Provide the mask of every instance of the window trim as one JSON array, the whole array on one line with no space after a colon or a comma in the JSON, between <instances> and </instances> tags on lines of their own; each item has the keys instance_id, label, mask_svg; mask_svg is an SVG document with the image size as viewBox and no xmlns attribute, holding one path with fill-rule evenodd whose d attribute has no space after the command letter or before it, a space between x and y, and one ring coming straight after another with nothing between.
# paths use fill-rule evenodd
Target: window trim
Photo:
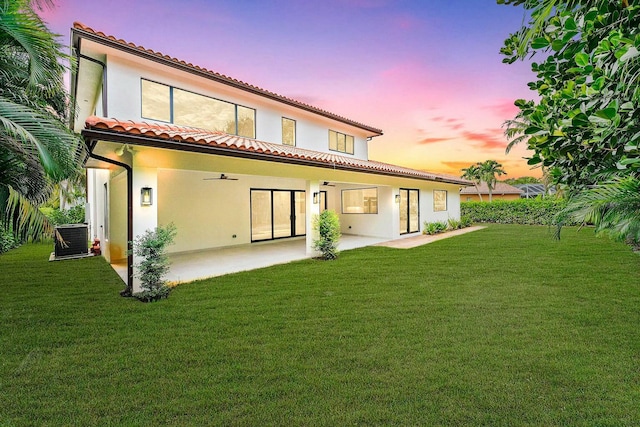
<instances>
[{"instance_id":1,"label":"window trim","mask_svg":"<svg viewBox=\"0 0 640 427\"><path fill-rule=\"evenodd\" d=\"M232 102L186 89L163 83L142 77L140 79L140 117L144 119L152 120L160 122L174 124L180 126L193 126L181 123L176 123L174 117L174 89L200 96L217 101L232 105L234 107L235 125L235 133L232 135L255 139L257 136L257 109L244 105ZM143 97L142 82L145 80L149 82L168 87L169 89L169 110L170 121L168 122L157 118L147 117L142 114ZM254 112L253 123L253 137L243 136L238 134L238 128L239 124L238 115L238 107L245 108Z\"/></svg>"},{"instance_id":2,"label":"window trim","mask_svg":"<svg viewBox=\"0 0 640 427\"><path fill-rule=\"evenodd\" d=\"M378 187L364 187L362 188L345 189L341 190L341 213L347 215L377 215L379 212L379 194ZM376 193L376 202L375 206L376 210L375 212L345 212L344 194L345 192L354 191L368 190L370 189L374 189ZM367 207L366 206L363 199L363 207Z\"/></svg>"}]
</instances>

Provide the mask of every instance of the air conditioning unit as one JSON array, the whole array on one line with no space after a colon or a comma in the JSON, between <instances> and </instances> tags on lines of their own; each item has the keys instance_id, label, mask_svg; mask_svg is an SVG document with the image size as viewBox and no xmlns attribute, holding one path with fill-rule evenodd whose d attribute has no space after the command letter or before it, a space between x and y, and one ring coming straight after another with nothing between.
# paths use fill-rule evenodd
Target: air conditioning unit
<instances>
[{"instance_id":1,"label":"air conditioning unit","mask_svg":"<svg viewBox=\"0 0 640 427\"><path fill-rule=\"evenodd\" d=\"M56 231L55 244L55 257L84 256L88 254L88 226L85 224L68 224L54 227ZM57 237L58 235L62 237L63 243Z\"/></svg>"}]
</instances>

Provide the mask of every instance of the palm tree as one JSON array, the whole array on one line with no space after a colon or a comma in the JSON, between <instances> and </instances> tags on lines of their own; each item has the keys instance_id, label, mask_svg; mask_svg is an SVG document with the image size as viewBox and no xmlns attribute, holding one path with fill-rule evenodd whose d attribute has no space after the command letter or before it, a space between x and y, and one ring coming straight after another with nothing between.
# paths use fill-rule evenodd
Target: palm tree
<instances>
[{"instance_id":1,"label":"palm tree","mask_svg":"<svg viewBox=\"0 0 640 427\"><path fill-rule=\"evenodd\" d=\"M50 234L52 228L36 207L49 198L53 184L77 174L82 154L81 140L64 125L67 109L67 96L63 82L65 67L58 61L67 56L62 53L62 47L37 14L28 0L0 1L0 163L2 167L0 174L0 193L5 194L5 206L0 205L0 217L12 224L14 231L30 237L39 238ZM47 0L34 2L38 7L52 4Z\"/></svg>"},{"instance_id":2,"label":"palm tree","mask_svg":"<svg viewBox=\"0 0 640 427\"><path fill-rule=\"evenodd\" d=\"M481 171L479 166L480 162L475 165L471 165L467 168L462 169L463 174L461 177L469 180L473 182L480 200L481 202L483 201L482 196L479 190L478 185L481 183L482 179Z\"/></svg>"},{"instance_id":3,"label":"palm tree","mask_svg":"<svg viewBox=\"0 0 640 427\"><path fill-rule=\"evenodd\" d=\"M595 225L597 233L606 234L617 240L625 241L637 248L640 244L640 179L634 176L617 176L600 185L581 191L570 200L567 206L558 216L557 221L559 225L556 236L559 237L559 231L568 218L578 222L591 223Z\"/></svg>"},{"instance_id":4,"label":"palm tree","mask_svg":"<svg viewBox=\"0 0 640 427\"><path fill-rule=\"evenodd\" d=\"M501 164L494 160L487 160L481 163L478 163L478 167L480 171L481 180L487 183L489 194L489 202L492 202L492 192L495 187L497 180L496 176L500 176L507 173L502 169Z\"/></svg>"}]
</instances>

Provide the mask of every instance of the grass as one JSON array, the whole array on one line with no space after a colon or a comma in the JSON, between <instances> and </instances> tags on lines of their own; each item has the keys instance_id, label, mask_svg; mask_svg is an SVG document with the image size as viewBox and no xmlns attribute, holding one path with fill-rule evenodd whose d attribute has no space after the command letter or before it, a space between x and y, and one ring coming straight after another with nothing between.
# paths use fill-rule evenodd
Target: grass
<instances>
[{"instance_id":1,"label":"grass","mask_svg":"<svg viewBox=\"0 0 640 427\"><path fill-rule=\"evenodd\" d=\"M167 300L149 305L117 296L123 285L102 258L47 263L50 245L27 245L0 257L0 426L44 425L430 425L631 426L640 425L640 257L621 244L595 238L590 230L565 229L562 241L553 241L546 227L498 226L409 250L374 247L344 252L336 262L310 260L181 285Z\"/></svg>"}]
</instances>

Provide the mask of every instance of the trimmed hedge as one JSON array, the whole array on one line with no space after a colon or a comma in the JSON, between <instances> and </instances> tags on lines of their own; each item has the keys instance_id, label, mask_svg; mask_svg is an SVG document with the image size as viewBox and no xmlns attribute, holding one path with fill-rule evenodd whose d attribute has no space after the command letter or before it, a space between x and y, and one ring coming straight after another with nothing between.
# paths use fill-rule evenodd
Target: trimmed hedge
<instances>
[{"instance_id":1,"label":"trimmed hedge","mask_svg":"<svg viewBox=\"0 0 640 427\"><path fill-rule=\"evenodd\" d=\"M461 202L461 216L469 216L474 223L489 223L512 224L537 225L551 225L555 224L554 219L557 213L566 207L567 201L563 199L545 198L538 198L534 199L504 200L495 200L491 203L485 202Z\"/></svg>"}]
</instances>

